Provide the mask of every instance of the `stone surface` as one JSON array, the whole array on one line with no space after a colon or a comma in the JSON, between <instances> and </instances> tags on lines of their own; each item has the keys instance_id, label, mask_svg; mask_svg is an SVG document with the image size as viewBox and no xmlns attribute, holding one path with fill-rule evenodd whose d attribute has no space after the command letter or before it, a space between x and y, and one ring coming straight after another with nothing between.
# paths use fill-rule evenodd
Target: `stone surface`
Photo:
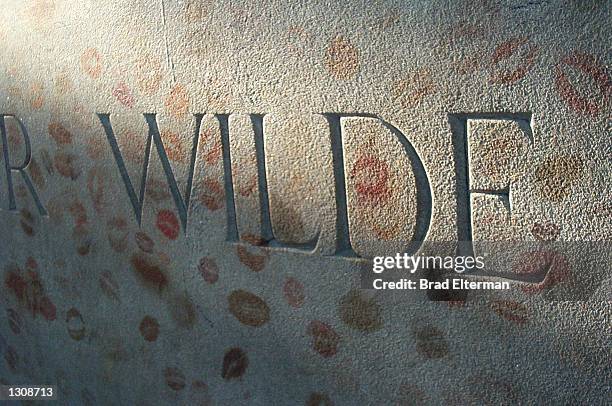
<instances>
[{"instance_id":1,"label":"stone surface","mask_svg":"<svg viewBox=\"0 0 612 406\"><path fill-rule=\"evenodd\" d=\"M611 235L611 146L610 2L562 0L315 2L137 1L3 0L0 18L0 144L0 278L0 384L58 384L60 400L73 404L508 404L604 404L609 389L610 339L610 257L599 255ZM489 249L486 241L504 241L503 247L533 244L518 256L496 253L482 277L510 281L512 289L434 299L426 292L361 290L361 274L371 266L371 256L401 252L449 252L429 243L471 240L476 251ZM552 243L565 242L563 253Z\"/></svg>"}]
</instances>

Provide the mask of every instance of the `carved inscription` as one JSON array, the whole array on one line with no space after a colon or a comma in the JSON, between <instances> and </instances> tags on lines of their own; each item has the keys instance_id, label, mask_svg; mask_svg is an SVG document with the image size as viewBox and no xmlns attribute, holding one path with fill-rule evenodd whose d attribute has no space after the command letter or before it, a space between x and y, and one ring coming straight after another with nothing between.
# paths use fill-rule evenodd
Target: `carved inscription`
<instances>
[{"instance_id":1,"label":"carved inscription","mask_svg":"<svg viewBox=\"0 0 612 406\"><path fill-rule=\"evenodd\" d=\"M395 126L374 114L350 113L327 113L286 116L273 114L193 114L190 153L183 161L188 166L185 183L178 182L171 163L174 145L165 145L156 114L142 114L147 127L141 175L137 178L129 175L110 114L98 113L97 115L134 215L139 225L142 221L150 163L153 151L157 154L183 233L187 233L193 190L199 184L205 189L197 199L212 211L224 206L226 211L226 240L233 242L256 242L256 245L347 257L372 257L367 247L355 246L354 232L372 232L378 242L398 240L403 245L397 249L414 255L427 238L433 211L433 193L424 162L407 135ZM474 213L482 197L499 199L510 215L512 211L511 187L508 179L487 177L487 163L471 152L472 143L488 125L513 125L533 144L529 113L449 114L455 158L457 210L457 241L474 240ZM26 170L31 161L30 139L24 124L13 115L0 115L0 129L8 191L9 210L17 212L13 176L20 175L42 216L46 211ZM8 118L18 124L25 146L25 157L17 166L11 158L5 122ZM207 178L207 169L217 161L217 155L223 168L221 178ZM313 185L310 179L318 178L329 167L328 183ZM492 140L501 144L501 159L511 159L502 154L517 154L512 149L504 150L507 140ZM381 226L375 222L377 218L396 219ZM285 202L297 195L311 204L299 201ZM360 220L355 213L366 210L365 220ZM299 150L304 145L317 150ZM389 151L380 151L381 146L388 146ZM217 130L211 128L216 120Z\"/></svg>"}]
</instances>

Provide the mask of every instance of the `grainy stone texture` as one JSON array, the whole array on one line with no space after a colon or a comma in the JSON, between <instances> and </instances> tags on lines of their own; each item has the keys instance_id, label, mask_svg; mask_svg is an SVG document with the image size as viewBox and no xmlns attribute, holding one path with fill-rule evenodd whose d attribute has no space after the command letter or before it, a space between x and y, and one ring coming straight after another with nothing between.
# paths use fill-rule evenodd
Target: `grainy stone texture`
<instances>
[{"instance_id":1,"label":"grainy stone texture","mask_svg":"<svg viewBox=\"0 0 612 406\"><path fill-rule=\"evenodd\" d=\"M258 405L449 404L604 404L609 395L610 335L610 261L600 258L580 265L579 254L562 256L546 249L546 241L608 241L611 234L611 145L610 2L565 0L313 2L281 1L136 1L0 0L0 108L5 126L0 183L0 383L56 383L65 404L254 404ZM424 292L359 291L361 269L369 266L367 257L404 250L410 240L463 241L467 223L474 240L535 241L544 248L514 261L502 257L487 276L512 280L512 291L477 294L483 301L431 302ZM548 292L577 280L591 283L580 301L551 301ZM8 167L25 168L31 185L13 168L14 206L4 168L8 156ZM473 195L461 192L468 174ZM27 162L28 147L22 128L31 141L31 159ZM537 282L523 278L542 271Z\"/></svg>"}]
</instances>

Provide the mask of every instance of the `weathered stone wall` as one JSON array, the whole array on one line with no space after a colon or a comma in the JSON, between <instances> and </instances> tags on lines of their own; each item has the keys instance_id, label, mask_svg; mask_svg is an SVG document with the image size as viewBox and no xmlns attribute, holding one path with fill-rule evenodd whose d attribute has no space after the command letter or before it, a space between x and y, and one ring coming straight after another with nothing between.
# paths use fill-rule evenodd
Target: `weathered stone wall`
<instances>
[{"instance_id":1,"label":"weathered stone wall","mask_svg":"<svg viewBox=\"0 0 612 406\"><path fill-rule=\"evenodd\" d=\"M609 387L610 257L593 255L611 235L611 145L610 2L565 0L316 2L288 1L136 1L1 0L0 27L0 279L0 383L58 384L62 404L336 404L604 404ZM426 291L381 291L360 289L372 257L399 252L439 252L441 248L420 243L480 241L532 242L535 247L514 258L505 254L493 258L481 278L511 282L510 291L451 293L437 302ZM556 241L590 241L592 245L566 244L566 254L549 247Z\"/></svg>"}]
</instances>

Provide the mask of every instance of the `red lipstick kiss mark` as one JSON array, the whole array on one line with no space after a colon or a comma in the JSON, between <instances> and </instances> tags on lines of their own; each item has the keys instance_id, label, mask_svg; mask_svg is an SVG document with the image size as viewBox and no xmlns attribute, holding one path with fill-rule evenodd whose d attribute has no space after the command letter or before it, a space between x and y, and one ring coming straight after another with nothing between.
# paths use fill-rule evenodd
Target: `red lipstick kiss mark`
<instances>
[{"instance_id":1,"label":"red lipstick kiss mark","mask_svg":"<svg viewBox=\"0 0 612 406\"><path fill-rule=\"evenodd\" d=\"M368 154L362 154L356 161L351 171L351 176L355 181L355 187L359 201L363 203L376 206L377 205L385 204L391 196L392 192L388 185L389 177L389 173L388 164L384 162L376 156Z\"/></svg>"},{"instance_id":2,"label":"red lipstick kiss mark","mask_svg":"<svg viewBox=\"0 0 612 406\"><path fill-rule=\"evenodd\" d=\"M119 82L114 89L112 93L115 98L123 105L129 108L132 108L134 104L134 98L130 90L127 85L123 82Z\"/></svg>"},{"instance_id":3,"label":"red lipstick kiss mark","mask_svg":"<svg viewBox=\"0 0 612 406\"><path fill-rule=\"evenodd\" d=\"M533 67L538 53L538 48L525 37L513 38L503 43L496 47L493 53L491 63L494 67L502 61L511 58L519 49L523 48L524 52L515 69L496 72L491 77L491 82L498 84L511 84L516 82L525 77Z\"/></svg>"},{"instance_id":4,"label":"red lipstick kiss mark","mask_svg":"<svg viewBox=\"0 0 612 406\"><path fill-rule=\"evenodd\" d=\"M175 214L169 210L165 209L158 212L156 226L168 239L173 240L177 239L179 234L179 228L180 228L178 220Z\"/></svg>"},{"instance_id":5,"label":"red lipstick kiss mark","mask_svg":"<svg viewBox=\"0 0 612 406\"><path fill-rule=\"evenodd\" d=\"M598 62L594 56L584 53L573 52L562 59L555 67L555 82L557 90L561 97L572 109L581 114L593 116L597 115L607 103L612 93L612 82L604 66ZM594 79L601 91L603 97L593 100L585 96L580 95L570 82L563 67L567 66L575 68Z\"/></svg>"}]
</instances>

